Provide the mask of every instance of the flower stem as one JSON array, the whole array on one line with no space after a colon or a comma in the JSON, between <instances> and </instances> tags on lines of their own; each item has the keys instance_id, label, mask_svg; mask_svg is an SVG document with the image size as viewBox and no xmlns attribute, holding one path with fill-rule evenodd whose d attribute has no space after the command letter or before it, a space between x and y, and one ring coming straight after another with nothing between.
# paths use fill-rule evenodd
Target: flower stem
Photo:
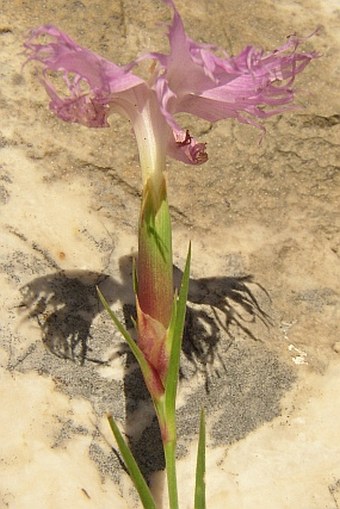
<instances>
[{"instance_id":1,"label":"flower stem","mask_svg":"<svg viewBox=\"0 0 340 509\"><path fill-rule=\"evenodd\" d=\"M165 455L166 469L168 487L169 503L169 507L172 509L178 509L178 492L177 488L176 465L176 439L172 439L163 444L164 452Z\"/></svg>"}]
</instances>

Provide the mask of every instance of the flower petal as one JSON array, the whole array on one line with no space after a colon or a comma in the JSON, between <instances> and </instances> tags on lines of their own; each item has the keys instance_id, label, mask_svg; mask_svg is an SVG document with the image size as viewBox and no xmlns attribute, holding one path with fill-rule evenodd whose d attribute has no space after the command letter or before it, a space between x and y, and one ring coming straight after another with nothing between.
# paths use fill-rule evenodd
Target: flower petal
<instances>
[{"instance_id":1,"label":"flower petal","mask_svg":"<svg viewBox=\"0 0 340 509\"><path fill-rule=\"evenodd\" d=\"M161 153L165 146L170 156L190 164L199 164L208 160L204 143L197 143L186 130L181 128L175 118L176 113L187 112L212 122L230 117L263 128L259 123L261 119L293 108L294 91L292 87L295 78L317 54L313 53L297 53L297 48L305 39L290 37L287 42L276 50L268 53L248 45L237 57L229 57L222 52L223 57L217 56L215 46L195 42L186 35L181 18L172 0L162 0L173 10L173 18L168 31L170 54L152 53L144 54L126 66L121 67L78 45L59 29L51 25L46 25L34 30L25 45L27 60L34 60L43 64L42 81L50 98L50 108L63 120L80 123L92 127L107 127L109 114L114 110L129 117L135 130L138 144L143 145L143 139L150 139L150 145L154 153ZM154 60L153 73L148 83L131 72L132 68L146 58ZM54 72L61 72L67 91L66 95L61 94L52 82ZM50 38L49 42L38 43L40 37ZM150 127L155 134L150 137Z\"/></svg>"},{"instance_id":2,"label":"flower petal","mask_svg":"<svg viewBox=\"0 0 340 509\"><path fill-rule=\"evenodd\" d=\"M163 0L173 9L173 17L168 34L170 45L170 55L165 55L156 53L149 55L158 61L160 70L154 86L159 98L164 115L171 126L174 122L173 117L177 112L186 112L213 122L222 119L232 117L242 122L258 125L256 120L291 109L288 105L294 100L294 92L291 88L296 75L302 71L311 60L317 56L315 52L305 53L296 53L297 48L306 39L300 39L294 36L289 38L287 42L272 52L266 53L251 46L246 47L238 56L221 58L215 54L213 46L195 42L186 35L182 21L173 0Z\"/></svg>"},{"instance_id":3,"label":"flower petal","mask_svg":"<svg viewBox=\"0 0 340 509\"><path fill-rule=\"evenodd\" d=\"M33 31L25 44L27 61L35 60L43 64L43 72L42 81L51 99L50 108L63 120L80 123L92 127L104 127L108 126L107 118L116 101L122 100L122 94L137 88L146 88L144 81L127 70L78 45L64 33L52 25L44 25ZM61 71L69 96L61 96L46 75L51 71ZM51 42L41 43L37 42L40 37L49 37Z\"/></svg>"}]
</instances>

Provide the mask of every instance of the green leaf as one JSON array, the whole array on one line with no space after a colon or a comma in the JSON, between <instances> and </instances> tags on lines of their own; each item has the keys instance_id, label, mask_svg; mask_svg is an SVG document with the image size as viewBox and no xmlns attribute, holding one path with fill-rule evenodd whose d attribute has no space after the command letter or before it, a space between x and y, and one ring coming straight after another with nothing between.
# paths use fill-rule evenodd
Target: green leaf
<instances>
[{"instance_id":1,"label":"green leaf","mask_svg":"<svg viewBox=\"0 0 340 509\"><path fill-rule=\"evenodd\" d=\"M206 509L205 483L205 461L206 439L205 424L205 420L204 409L201 410L200 422L199 437L197 457L196 472L195 495L194 505L194 509Z\"/></svg>"},{"instance_id":2,"label":"green leaf","mask_svg":"<svg viewBox=\"0 0 340 509\"><path fill-rule=\"evenodd\" d=\"M134 295L137 295L138 293L138 285L137 270L136 263L136 259L134 256L132 263L133 288Z\"/></svg>"},{"instance_id":3,"label":"green leaf","mask_svg":"<svg viewBox=\"0 0 340 509\"><path fill-rule=\"evenodd\" d=\"M105 298L97 286L97 292L100 300L102 304L108 313L118 330L120 332L127 342L141 369L145 379L150 378L151 374L151 369L142 352L136 343L131 337L129 333L121 323L116 315L110 307Z\"/></svg>"},{"instance_id":4,"label":"green leaf","mask_svg":"<svg viewBox=\"0 0 340 509\"><path fill-rule=\"evenodd\" d=\"M168 488L169 504L169 509L179 509L178 492L177 487L176 464L176 440L172 440L168 441L163 441L163 448L165 457L166 465L166 471Z\"/></svg>"},{"instance_id":5,"label":"green leaf","mask_svg":"<svg viewBox=\"0 0 340 509\"><path fill-rule=\"evenodd\" d=\"M166 395L166 413L168 419L171 416L174 420L175 408L175 404L177 388L182 340L184 328L186 307L189 285L191 251L191 245L189 245L185 268L177 301L173 305L173 311L169 331L169 341L171 348L168 373L167 375L165 387Z\"/></svg>"},{"instance_id":6,"label":"green leaf","mask_svg":"<svg viewBox=\"0 0 340 509\"><path fill-rule=\"evenodd\" d=\"M141 501L145 509L156 509L156 505L154 499L148 486L138 466L136 461L124 439L118 427L115 422L110 415L108 418L111 429L114 435L121 454L131 478L134 484L139 495Z\"/></svg>"}]
</instances>

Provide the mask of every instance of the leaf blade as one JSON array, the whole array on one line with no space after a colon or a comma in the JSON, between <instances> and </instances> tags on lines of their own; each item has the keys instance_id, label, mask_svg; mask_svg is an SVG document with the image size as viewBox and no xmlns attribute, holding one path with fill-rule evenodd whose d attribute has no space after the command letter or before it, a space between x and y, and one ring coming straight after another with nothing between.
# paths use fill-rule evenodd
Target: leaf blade
<instances>
[{"instance_id":1,"label":"leaf blade","mask_svg":"<svg viewBox=\"0 0 340 509\"><path fill-rule=\"evenodd\" d=\"M206 461L205 455L206 447L206 439L205 420L205 416L203 408L201 411L200 421L199 436L197 456L196 471L195 488L194 509L206 509L205 479Z\"/></svg>"},{"instance_id":2,"label":"leaf blade","mask_svg":"<svg viewBox=\"0 0 340 509\"><path fill-rule=\"evenodd\" d=\"M118 330L122 335L127 342L142 371L144 377L150 377L151 373L151 369L142 352L136 343L125 328L121 323L116 315L110 307L105 298L97 286L97 292L100 300L103 306L108 313Z\"/></svg>"},{"instance_id":3,"label":"leaf blade","mask_svg":"<svg viewBox=\"0 0 340 509\"><path fill-rule=\"evenodd\" d=\"M191 250L191 245L189 245L185 268L183 274L181 285L177 302L174 302L174 311L176 315L171 322L171 326L169 332L172 336L170 340L171 350L170 354L169 367L165 385L167 415L175 412L175 403L177 388L180 359L180 354L181 350L185 319L186 307L189 285Z\"/></svg>"},{"instance_id":4,"label":"leaf blade","mask_svg":"<svg viewBox=\"0 0 340 509\"><path fill-rule=\"evenodd\" d=\"M109 416L108 418L111 429L115 437L117 444L126 466L132 480L139 495L141 501L145 509L156 509L156 505L154 499L150 490L139 468L137 463L112 416Z\"/></svg>"}]
</instances>

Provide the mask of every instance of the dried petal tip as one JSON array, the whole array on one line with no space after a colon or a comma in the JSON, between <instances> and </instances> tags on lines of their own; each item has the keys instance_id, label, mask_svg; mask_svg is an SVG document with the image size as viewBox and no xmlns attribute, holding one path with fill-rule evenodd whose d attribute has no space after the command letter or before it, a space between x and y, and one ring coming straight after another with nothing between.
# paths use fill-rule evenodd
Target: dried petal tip
<instances>
[{"instance_id":1,"label":"dried petal tip","mask_svg":"<svg viewBox=\"0 0 340 509\"><path fill-rule=\"evenodd\" d=\"M175 129L173 129L174 142L169 143L168 152L170 156L183 162L195 165L199 165L205 163L208 159L208 155L206 151L206 143L198 143L190 134L188 130L184 131Z\"/></svg>"},{"instance_id":2,"label":"dried petal tip","mask_svg":"<svg viewBox=\"0 0 340 509\"><path fill-rule=\"evenodd\" d=\"M208 155L206 151L206 143L198 143L192 147L191 148L190 153L191 151L191 158L194 163L199 165L205 163L208 159Z\"/></svg>"}]
</instances>

